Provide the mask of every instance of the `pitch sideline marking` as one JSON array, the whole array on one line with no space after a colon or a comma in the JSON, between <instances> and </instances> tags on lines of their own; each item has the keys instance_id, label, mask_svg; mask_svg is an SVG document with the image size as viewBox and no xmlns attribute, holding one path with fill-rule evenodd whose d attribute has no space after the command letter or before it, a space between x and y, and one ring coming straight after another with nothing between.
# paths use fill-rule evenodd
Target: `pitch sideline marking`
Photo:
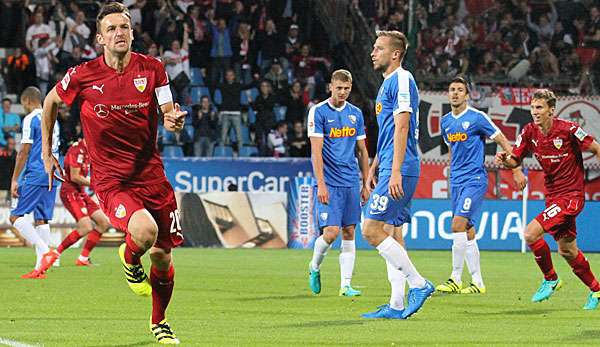
<instances>
[{"instance_id":1,"label":"pitch sideline marking","mask_svg":"<svg viewBox=\"0 0 600 347\"><path fill-rule=\"evenodd\" d=\"M0 345L5 345L13 347L41 347L41 345L32 345L25 343L9 339L7 339L0 337Z\"/></svg>"}]
</instances>

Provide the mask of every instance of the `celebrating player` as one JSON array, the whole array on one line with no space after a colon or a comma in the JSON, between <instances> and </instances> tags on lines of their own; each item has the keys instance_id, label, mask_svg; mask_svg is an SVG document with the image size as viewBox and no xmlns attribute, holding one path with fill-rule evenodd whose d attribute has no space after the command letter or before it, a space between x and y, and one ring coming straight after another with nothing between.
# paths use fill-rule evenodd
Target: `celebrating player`
<instances>
[{"instance_id":1,"label":"celebrating player","mask_svg":"<svg viewBox=\"0 0 600 347\"><path fill-rule=\"evenodd\" d=\"M488 185L487 173L484 167L484 153L485 139L489 137L509 153L511 148L506 138L486 114L468 106L469 89L466 80L460 76L452 80L448 89L448 96L452 110L442 117L440 127L443 139L448 146L451 160L450 167L450 187L453 213L452 224L453 239L452 252L452 272L449 279L444 283L437 286L436 290L441 292L466 294L485 293L486 289L483 282L480 266L480 255L475 236L475 226ZM463 289L461 279L465 260L472 277L472 283L467 287ZM524 188L526 179L519 167L513 170L514 177L520 189Z\"/></svg>"},{"instance_id":2,"label":"celebrating player","mask_svg":"<svg viewBox=\"0 0 600 347\"><path fill-rule=\"evenodd\" d=\"M587 310L597 309L600 297L600 285L591 270L589 262L578 248L576 241L576 217L584 208L584 173L582 151L590 151L600 160L600 145L576 123L561 119L555 118L556 97L551 90L542 89L535 92L531 101L531 113L534 121L526 125L517 140L511 154L507 152L496 153L496 161L510 168L517 167L528 153L533 153L543 169L545 178L546 198L545 209L526 226L525 240L535 256L536 261L544 276L543 282L532 298L532 302L539 302L547 299L563 285L553 266L549 247L543 237L545 232L553 236L557 243L559 253L569 264L574 272L591 291L583 308Z\"/></svg>"},{"instance_id":3,"label":"celebrating player","mask_svg":"<svg viewBox=\"0 0 600 347\"><path fill-rule=\"evenodd\" d=\"M364 120L360 109L346 101L352 89L352 76L348 70L337 70L331 76L331 97L311 108L308 115L308 133L311 143L313 170L317 181L316 198L316 214L322 234L315 242L312 261L309 266L309 286L314 294L321 293L320 267L325 255L342 229L341 251L339 257L341 280L339 296L359 296L361 292L352 288L351 283L355 260L355 225L360 222L361 200L368 200L368 191L365 180L361 188L359 169L365 179L369 169L368 154L365 143Z\"/></svg>"},{"instance_id":4,"label":"celebrating player","mask_svg":"<svg viewBox=\"0 0 600 347\"><path fill-rule=\"evenodd\" d=\"M93 170L91 180L102 209L116 228L127 232L126 241L119 249L119 254L129 286L137 295L152 295L151 331L160 344L178 344L179 342L166 319L165 312L170 301L174 285L174 270L171 257L171 250L183 242L177 206L173 190L166 177L156 144L158 121L157 106L162 110L165 130L176 131L182 130L185 113L181 111L178 104L173 104L167 76L161 62L155 58L131 52L133 33L130 15L126 7L119 3L111 2L102 7L97 17L97 42L104 47L104 56L70 69L64 77L51 91L45 100L43 115L43 158L49 178L58 164L50 154L50 141L49 132L56 120L57 108L60 103L71 104L78 97L81 103L81 121ZM149 282L140 259L149 249L151 265Z\"/></svg>"},{"instance_id":5,"label":"celebrating player","mask_svg":"<svg viewBox=\"0 0 600 347\"><path fill-rule=\"evenodd\" d=\"M44 164L42 160L41 102L42 98L40 90L34 87L26 87L21 96L21 103L28 114L23 120L21 149L18 153L11 184L11 195L13 199L13 207L10 217L10 222L28 242L32 244L36 250L37 260L34 270L20 277L33 279L46 278L41 268L43 256L49 251L48 244L50 240L50 228L48 222L53 216L56 192L56 187L49 183L49 179L44 170ZM58 159L59 133L59 124L55 124L47 129L47 155ZM35 228L23 215L34 212ZM23 171L23 175L19 183L19 177Z\"/></svg>"},{"instance_id":6,"label":"celebrating player","mask_svg":"<svg viewBox=\"0 0 600 347\"><path fill-rule=\"evenodd\" d=\"M85 139L73 143L67 152L64 160L65 180L60 189L60 196L63 204L71 214L77 222L77 229L72 231L62 242L57 249L51 251L51 258L43 264L48 267L52 265L60 256L64 250L68 248L83 237L87 235L87 239L81 252L75 263L78 266L90 266L89 254L101 238L101 234L105 232L110 226L107 216L101 210L98 205L85 191L85 187L90 185L90 180L88 176L90 169L89 157ZM93 228L96 223L97 229ZM44 271L48 269L41 269Z\"/></svg>"},{"instance_id":7,"label":"celebrating player","mask_svg":"<svg viewBox=\"0 0 600 347\"><path fill-rule=\"evenodd\" d=\"M433 285L420 275L410 260L406 251L397 241L384 230L385 222L398 219L410 202L416 187L420 170L419 154L417 150L419 97L416 83L411 73L400 66L408 46L408 41L403 33L396 31L379 31L371 54L374 69L384 75L384 81L378 92L376 103L376 114L379 127L379 136L377 146L377 154L374 165L378 166L379 178L376 186L369 199L363 226L363 236L372 246L376 247L379 252L392 267L404 273L410 288L408 295L408 304L406 308L383 305L375 312L364 314L363 318L377 318L406 319L419 310L434 290Z\"/></svg>"}]
</instances>

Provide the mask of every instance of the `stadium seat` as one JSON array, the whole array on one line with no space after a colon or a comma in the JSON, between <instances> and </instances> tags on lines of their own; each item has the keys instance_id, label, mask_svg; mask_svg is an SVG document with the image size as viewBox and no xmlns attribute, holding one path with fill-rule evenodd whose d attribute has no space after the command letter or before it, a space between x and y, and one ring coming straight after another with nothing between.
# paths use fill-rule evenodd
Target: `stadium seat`
<instances>
[{"instance_id":1,"label":"stadium seat","mask_svg":"<svg viewBox=\"0 0 600 347\"><path fill-rule=\"evenodd\" d=\"M233 157L233 149L229 146L228 146L219 145L214 147L213 154L214 157Z\"/></svg>"},{"instance_id":2,"label":"stadium seat","mask_svg":"<svg viewBox=\"0 0 600 347\"><path fill-rule=\"evenodd\" d=\"M195 104L199 104L202 96L208 96L210 100L210 98L211 98L209 90L207 87L192 87L191 89L191 93L192 103Z\"/></svg>"},{"instance_id":3,"label":"stadium seat","mask_svg":"<svg viewBox=\"0 0 600 347\"><path fill-rule=\"evenodd\" d=\"M193 111L191 106L190 106L185 105L181 106L182 111L186 111L187 113L185 117L185 124L187 125L191 125L193 122Z\"/></svg>"},{"instance_id":4,"label":"stadium seat","mask_svg":"<svg viewBox=\"0 0 600 347\"><path fill-rule=\"evenodd\" d=\"M251 144L250 133L248 126L244 125L242 125L242 135L243 143L244 145Z\"/></svg>"},{"instance_id":5,"label":"stadium seat","mask_svg":"<svg viewBox=\"0 0 600 347\"><path fill-rule=\"evenodd\" d=\"M241 105L249 105L249 103L255 100L259 93L258 89L256 88L250 88L252 89L247 89L242 91L240 94L240 101Z\"/></svg>"},{"instance_id":6,"label":"stadium seat","mask_svg":"<svg viewBox=\"0 0 600 347\"><path fill-rule=\"evenodd\" d=\"M256 121L256 114L252 108L250 107L248 107L248 123L250 124L254 124Z\"/></svg>"},{"instance_id":7,"label":"stadium seat","mask_svg":"<svg viewBox=\"0 0 600 347\"><path fill-rule=\"evenodd\" d=\"M181 146L175 145L168 145L163 147L163 156L166 158L174 158L183 157L183 151Z\"/></svg>"},{"instance_id":8,"label":"stadium seat","mask_svg":"<svg viewBox=\"0 0 600 347\"><path fill-rule=\"evenodd\" d=\"M184 125L184 130L187 134L188 136L188 140L189 138L191 142L193 142L195 129L192 125Z\"/></svg>"},{"instance_id":9,"label":"stadium seat","mask_svg":"<svg viewBox=\"0 0 600 347\"><path fill-rule=\"evenodd\" d=\"M239 156L242 157L257 157L258 155L258 150L256 146L242 146L241 150L240 148Z\"/></svg>"},{"instance_id":10,"label":"stadium seat","mask_svg":"<svg viewBox=\"0 0 600 347\"><path fill-rule=\"evenodd\" d=\"M192 68L191 71L191 85L194 86L204 86L204 81L202 73L200 68Z\"/></svg>"},{"instance_id":11,"label":"stadium seat","mask_svg":"<svg viewBox=\"0 0 600 347\"><path fill-rule=\"evenodd\" d=\"M217 105L221 105L222 101L222 95L220 89L215 89L213 96L213 102Z\"/></svg>"},{"instance_id":12,"label":"stadium seat","mask_svg":"<svg viewBox=\"0 0 600 347\"><path fill-rule=\"evenodd\" d=\"M176 142L175 133L168 131L161 126L159 129L160 133L159 134L162 138L162 143L166 145L170 145L175 143Z\"/></svg>"}]
</instances>

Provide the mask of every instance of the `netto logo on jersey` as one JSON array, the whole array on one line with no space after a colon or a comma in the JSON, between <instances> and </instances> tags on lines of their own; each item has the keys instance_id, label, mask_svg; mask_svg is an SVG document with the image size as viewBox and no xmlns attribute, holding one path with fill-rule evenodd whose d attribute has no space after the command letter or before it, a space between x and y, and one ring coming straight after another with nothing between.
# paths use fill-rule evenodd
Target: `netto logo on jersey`
<instances>
[{"instance_id":1,"label":"netto logo on jersey","mask_svg":"<svg viewBox=\"0 0 600 347\"><path fill-rule=\"evenodd\" d=\"M456 133L452 133L447 135L448 137L448 141L451 142L463 142L467 140L468 139L468 135L466 133L458 132Z\"/></svg>"},{"instance_id":2,"label":"netto logo on jersey","mask_svg":"<svg viewBox=\"0 0 600 347\"><path fill-rule=\"evenodd\" d=\"M346 126L340 129L338 128L331 128L329 135L330 138L353 137L356 133L356 129Z\"/></svg>"}]
</instances>

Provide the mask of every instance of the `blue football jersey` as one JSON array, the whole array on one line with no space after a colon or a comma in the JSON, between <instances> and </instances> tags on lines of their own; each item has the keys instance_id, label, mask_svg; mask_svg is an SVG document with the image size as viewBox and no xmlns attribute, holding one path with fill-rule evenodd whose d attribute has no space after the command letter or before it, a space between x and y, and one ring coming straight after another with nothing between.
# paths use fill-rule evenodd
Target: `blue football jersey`
<instances>
[{"instance_id":1,"label":"blue football jersey","mask_svg":"<svg viewBox=\"0 0 600 347\"><path fill-rule=\"evenodd\" d=\"M441 120L441 127L442 137L451 150L450 180L451 184L463 184L472 181L478 180L487 182L487 175L484 165L485 154L484 153L484 147L486 138L492 139L501 133L497 126L494 124L487 114L468 106L464 111L457 115L452 114L451 112L443 116Z\"/></svg>"},{"instance_id":2,"label":"blue football jersey","mask_svg":"<svg viewBox=\"0 0 600 347\"><path fill-rule=\"evenodd\" d=\"M418 148L419 124L419 94L416 83L411 73L400 67L386 77L379 90L376 101L376 115L379 128L379 135L377 145L377 153L380 171L391 170L393 158L393 138L395 126L394 121L394 116L402 112L410 112L410 117L409 128L405 158L401 170L402 175L407 176L419 176L420 168Z\"/></svg>"},{"instance_id":3,"label":"blue football jersey","mask_svg":"<svg viewBox=\"0 0 600 347\"><path fill-rule=\"evenodd\" d=\"M364 127L364 119L360 109L347 101L340 108L336 108L327 100L311 107L308 114L308 137L323 137L323 147L324 177L326 185L337 187L352 187L359 184L360 175L355 150L357 140L362 140L366 138Z\"/></svg>"},{"instance_id":4,"label":"blue football jersey","mask_svg":"<svg viewBox=\"0 0 600 347\"><path fill-rule=\"evenodd\" d=\"M21 144L31 144L31 147L25 168L22 174L21 179L22 184L41 185L48 186L48 176L45 172L44 165L42 158L42 142L41 119L42 109L35 109L23 119L22 134ZM52 154L58 159L59 137L59 126L57 121L54 126L52 137Z\"/></svg>"}]
</instances>

